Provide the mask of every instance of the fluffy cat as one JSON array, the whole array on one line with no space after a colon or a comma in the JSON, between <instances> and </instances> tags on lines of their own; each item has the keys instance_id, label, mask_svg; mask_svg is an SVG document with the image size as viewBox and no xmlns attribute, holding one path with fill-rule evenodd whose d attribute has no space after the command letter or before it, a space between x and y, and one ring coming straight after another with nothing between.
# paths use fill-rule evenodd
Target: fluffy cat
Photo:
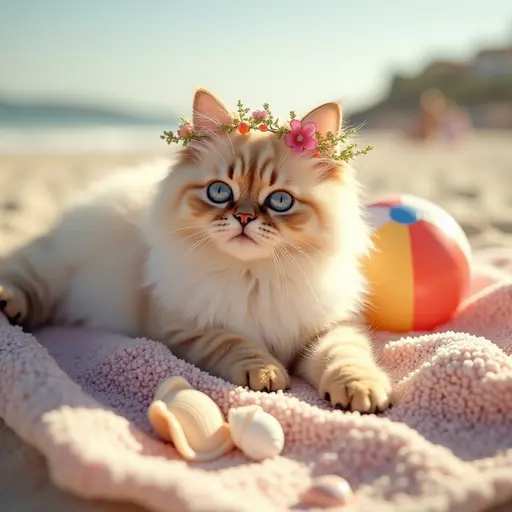
<instances>
[{"instance_id":1,"label":"fluffy cat","mask_svg":"<svg viewBox=\"0 0 512 512\"><path fill-rule=\"evenodd\" d=\"M221 378L255 390L275 391L289 386L289 371L303 377L337 408L367 412L383 411L390 403L390 379L375 361L368 335L355 319L364 298L365 284L358 261L370 248L369 232L362 216L358 185L352 169L343 163L293 153L275 134L223 134L219 125L231 123L231 115L222 103L209 92L201 88L195 93L193 125L206 135L184 149L170 168L168 162L110 177L76 199L49 231L0 261L0 306L12 322L31 328L50 321L111 330L133 336L150 336L167 345L176 355ZM337 103L327 103L310 112L301 122L315 122L320 133L340 131L341 111Z\"/></svg>"}]
</instances>

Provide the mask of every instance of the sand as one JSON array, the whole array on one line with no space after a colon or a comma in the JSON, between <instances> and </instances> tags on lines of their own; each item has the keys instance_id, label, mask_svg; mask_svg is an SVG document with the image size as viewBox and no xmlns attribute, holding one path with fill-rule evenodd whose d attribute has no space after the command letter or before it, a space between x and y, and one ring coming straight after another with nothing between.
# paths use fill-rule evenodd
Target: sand
<instances>
[{"instance_id":1,"label":"sand","mask_svg":"<svg viewBox=\"0 0 512 512\"><path fill-rule=\"evenodd\" d=\"M419 195L436 202L450 212L464 228L474 249L501 246L512 247L512 134L508 132L481 132L455 144L440 140L424 143L408 141L395 133L366 133L360 142L373 144L375 148L368 156L359 158L356 164L369 201L387 194L408 193ZM22 154L0 154L0 252L8 251L45 228L55 217L66 198L89 182L117 169L167 154L165 146L161 151L140 153ZM49 482L43 459L35 450L25 444L0 420L0 497L2 509L23 511L67 510L71 512L94 511L143 510L138 507L110 505L102 502L86 502L58 490Z\"/></svg>"},{"instance_id":2,"label":"sand","mask_svg":"<svg viewBox=\"0 0 512 512\"><path fill-rule=\"evenodd\" d=\"M474 248L505 245L512 246L512 132L486 132L478 133L464 140L451 143L442 140L423 143L406 140L398 134L377 132L365 134L360 143L371 143L375 148L369 155L359 158L355 163L369 200L388 194L413 193L434 201L449 211L460 223L468 235ZM140 153L32 154L0 154L0 229L2 248L6 249L43 229L55 216L66 197L89 182L117 169L156 157L165 156L167 150L164 146L161 151Z\"/></svg>"}]
</instances>

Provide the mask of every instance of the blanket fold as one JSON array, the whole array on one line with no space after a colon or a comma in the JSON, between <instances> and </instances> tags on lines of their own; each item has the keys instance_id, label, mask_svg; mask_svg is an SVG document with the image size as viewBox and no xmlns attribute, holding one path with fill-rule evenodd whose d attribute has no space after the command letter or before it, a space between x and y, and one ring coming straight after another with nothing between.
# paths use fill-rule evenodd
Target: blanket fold
<instances>
[{"instance_id":1,"label":"blanket fold","mask_svg":"<svg viewBox=\"0 0 512 512\"><path fill-rule=\"evenodd\" d=\"M377 337L380 360L393 377L399 403L381 416L332 411L311 387L293 378L291 392L268 394L244 390L209 375L173 356L169 350L155 341L75 329L52 327L29 334L4 322L0 323L0 415L22 439L36 447L46 458L52 479L58 487L86 498L100 498L138 503L153 511L279 511L300 509L299 497L316 475L337 474L347 479L356 493L355 501L343 510L396 510L478 511L512 498L512 253L482 253L473 269L472 290L453 321L432 333L415 333L405 337L380 332ZM283 456L259 463L250 462L237 450L213 462L190 464L182 460L172 446L164 444L154 436L145 414L158 384L169 375L182 375L195 387L211 396L226 414L231 407L258 403L281 422L287 439Z\"/></svg>"}]
</instances>

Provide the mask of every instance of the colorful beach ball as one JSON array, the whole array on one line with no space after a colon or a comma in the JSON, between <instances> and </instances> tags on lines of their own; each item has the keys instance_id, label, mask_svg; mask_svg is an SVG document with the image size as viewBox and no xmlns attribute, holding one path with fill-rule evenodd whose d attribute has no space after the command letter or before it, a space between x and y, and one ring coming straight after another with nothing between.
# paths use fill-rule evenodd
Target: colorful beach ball
<instances>
[{"instance_id":1,"label":"colorful beach ball","mask_svg":"<svg viewBox=\"0 0 512 512\"><path fill-rule=\"evenodd\" d=\"M401 195L382 199L367 205L368 220L374 230L373 237L375 249L364 262L364 271L370 286L369 302L366 311L367 322L377 329L395 332L420 331L430 330L450 320L469 289L471 249L464 231L451 215L439 206L425 199L410 195Z\"/></svg>"}]
</instances>

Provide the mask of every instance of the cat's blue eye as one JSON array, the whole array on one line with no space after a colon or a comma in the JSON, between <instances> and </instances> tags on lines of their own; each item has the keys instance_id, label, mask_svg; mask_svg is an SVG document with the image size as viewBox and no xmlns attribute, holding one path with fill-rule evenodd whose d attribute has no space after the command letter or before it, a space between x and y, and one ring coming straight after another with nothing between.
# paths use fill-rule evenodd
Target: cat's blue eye
<instances>
[{"instance_id":1,"label":"cat's blue eye","mask_svg":"<svg viewBox=\"0 0 512 512\"><path fill-rule=\"evenodd\" d=\"M267 197L266 203L268 207L277 212L285 212L291 209L294 203L294 199L292 195L287 192L283 191L275 191Z\"/></svg>"},{"instance_id":2,"label":"cat's blue eye","mask_svg":"<svg viewBox=\"0 0 512 512\"><path fill-rule=\"evenodd\" d=\"M210 184L207 189L207 195L209 200L214 203L219 204L225 203L232 199L233 193L231 187L225 183L221 181L217 181Z\"/></svg>"}]
</instances>

